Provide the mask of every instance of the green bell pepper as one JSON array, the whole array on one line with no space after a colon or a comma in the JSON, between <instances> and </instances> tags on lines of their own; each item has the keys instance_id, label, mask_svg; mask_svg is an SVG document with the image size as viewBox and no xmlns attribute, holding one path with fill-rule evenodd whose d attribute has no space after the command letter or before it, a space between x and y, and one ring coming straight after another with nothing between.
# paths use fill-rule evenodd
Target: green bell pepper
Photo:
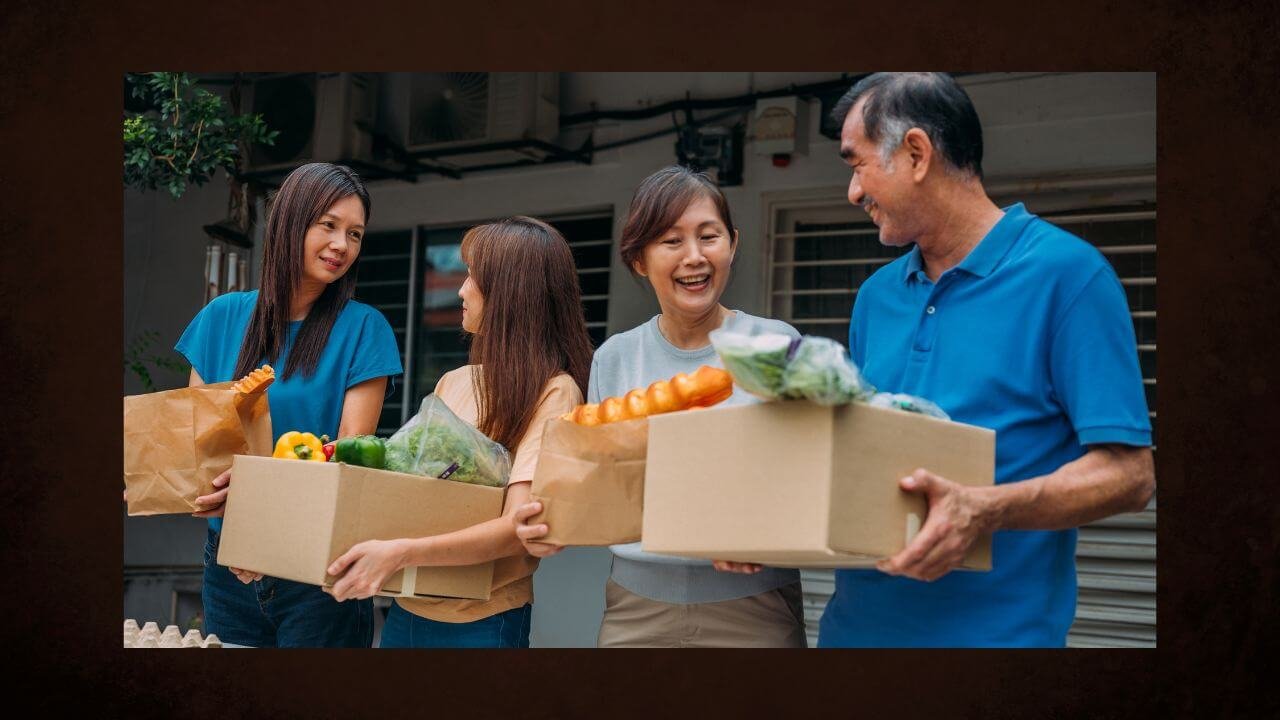
<instances>
[{"instance_id":1,"label":"green bell pepper","mask_svg":"<svg viewBox=\"0 0 1280 720\"><path fill-rule=\"evenodd\" d=\"M336 443L332 460L336 462L344 462L348 464L377 469L385 469L385 441L381 438L371 435L363 435L339 439Z\"/></svg>"}]
</instances>

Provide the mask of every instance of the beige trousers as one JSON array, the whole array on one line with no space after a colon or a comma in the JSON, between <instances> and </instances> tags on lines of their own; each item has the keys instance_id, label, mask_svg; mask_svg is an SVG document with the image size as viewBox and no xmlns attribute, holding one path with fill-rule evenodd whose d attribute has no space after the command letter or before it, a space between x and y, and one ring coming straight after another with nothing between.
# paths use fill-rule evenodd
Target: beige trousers
<instances>
[{"instance_id":1,"label":"beige trousers","mask_svg":"<svg viewBox=\"0 0 1280 720\"><path fill-rule=\"evenodd\" d=\"M755 596L719 602L691 604L674 604L655 601L633 593L609 579L605 587L606 607L598 638L597 647L694 647L751 648L772 647L803 648L807 646L800 584L796 582Z\"/></svg>"}]
</instances>

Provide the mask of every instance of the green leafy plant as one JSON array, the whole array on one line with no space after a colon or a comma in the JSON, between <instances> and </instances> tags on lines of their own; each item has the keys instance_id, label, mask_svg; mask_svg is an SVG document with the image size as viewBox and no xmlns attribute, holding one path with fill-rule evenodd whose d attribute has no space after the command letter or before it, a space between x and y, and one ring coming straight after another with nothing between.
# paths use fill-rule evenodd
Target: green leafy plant
<instances>
[{"instance_id":1,"label":"green leafy plant","mask_svg":"<svg viewBox=\"0 0 1280 720\"><path fill-rule=\"evenodd\" d=\"M152 369L162 369L183 375L190 372L190 366L170 355L161 355L150 349L160 338L160 333L149 330L136 335L128 344L124 358L124 367L135 374L146 392L153 392L157 389L152 376Z\"/></svg>"},{"instance_id":2,"label":"green leafy plant","mask_svg":"<svg viewBox=\"0 0 1280 720\"><path fill-rule=\"evenodd\" d=\"M132 95L145 110L125 113L123 124L124 148L124 180L126 185L142 190L166 189L174 198L180 198L190 184L203 185L221 168L234 176L239 171L243 148L254 143L273 145L279 131L269 130L260 114L237 114L218 95L197 87L197 82L189 73L127 73L126 80Z\"/></svg>"}]
</instances>

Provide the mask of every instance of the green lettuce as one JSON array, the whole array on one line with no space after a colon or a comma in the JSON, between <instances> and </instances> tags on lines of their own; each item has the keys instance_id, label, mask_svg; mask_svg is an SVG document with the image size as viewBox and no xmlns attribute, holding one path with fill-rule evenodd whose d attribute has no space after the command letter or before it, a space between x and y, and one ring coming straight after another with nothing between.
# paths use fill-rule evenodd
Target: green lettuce
<instances>
[{"instance_id":1,"label":"green lettuce","mask_svg":"<svg viewBox=\"0 0 1280 720\"><path fill-rule=\"evenodd\" d=\"M830 406L845 404L868 397L876 391L861 375L855 364L851 361L842 345L828 338L811 336L805 336L796 347L783 373L781 391L784 398L805 398L818 404Z\"/></svg>"},{"instance_id":2,"label":"green lettuce","mask_svg":"<svg viewBox=\"0 0 1280 720\"><path fill-rule=\"evenodd\" d=\"M454 415L433 393L425 398L418 413L386 442L386 468L393 471L435 477L447 476L449 480L494 487L504 487L510 474L510 457L505 448L485 436L474 427Z\"/></svg>"},{"instance_id":3,"label":"green lettuce","mask_svg":"<svg viewBox=\"0 0 1280 720\"><path fill-rule=\"evenodd\" d=\"M775 333L764 333L753 336L718 330L712 333L712 342L726 370L732 375L735 382L750 393L769 399L780 398L783 388L783 377L792 340L789 336Z\"/></svg>"}]
</instances>

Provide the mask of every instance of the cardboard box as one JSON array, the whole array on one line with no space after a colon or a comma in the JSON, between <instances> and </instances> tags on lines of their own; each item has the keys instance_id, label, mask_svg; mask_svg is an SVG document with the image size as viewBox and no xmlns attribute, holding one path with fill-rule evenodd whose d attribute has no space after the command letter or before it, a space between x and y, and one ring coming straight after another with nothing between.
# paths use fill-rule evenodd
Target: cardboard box
<instances>
[{"instance_id":1,"label":"cardboard box","mask_svg":"<svg viewBox=\"0 0 1280 720\"><path fill-rule=\"evenodd\" d=\"M335 578L325 573L330 563L353 546L365 540L428 536L457 530L501 516L504 496L503 489L354 466L343 463L325 463L236 455L232 469L232 491L228 493L217 563L315 585L332 586ZM410 568L391 575L379 596L436 596L489 599L494 562L468 566Z\"/></svg>"},{"instance_id":2,"label":"cardboard box","mask_svg":"<svg viewBox=\"0 0 1280 720\"><path fill-rule=\"evenodd\" d=\"M922 496L902 492L897 482L919 466L964 485L993 485L995 434L991 430L858 403L828 409L806 401L786 401L664 414L650 418L641 545L645 551L689 557L759 563L782 567L866 567L901 550L922 525L927 505ZM968 552L963 568L988 570L991 566L991 538L987 535Z\"/></svg>"}]
</instances>

